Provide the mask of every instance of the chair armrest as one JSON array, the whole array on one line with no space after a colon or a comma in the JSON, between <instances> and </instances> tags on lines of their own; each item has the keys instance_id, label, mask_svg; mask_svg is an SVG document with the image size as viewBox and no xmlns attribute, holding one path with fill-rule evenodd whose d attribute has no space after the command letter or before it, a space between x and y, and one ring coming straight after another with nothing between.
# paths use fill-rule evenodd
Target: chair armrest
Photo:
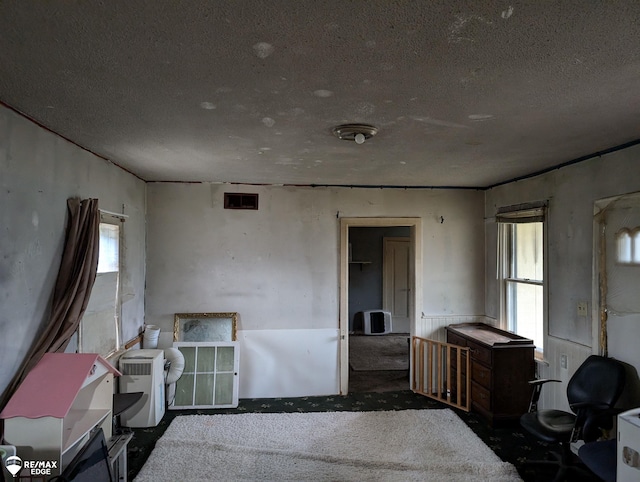
<instances>
[{"instance_id":1,"label":"chair armrest","mask_svg":"<svg viewBox=\"0 0 640 482\"><path fill-rule=\"evenodd\" d=\"M561 380L553 379L537 379L533 380L530 380L528 383L533 386L542 385L549 382L556 382L561 383Z\"/></svg>"}]
</instances>

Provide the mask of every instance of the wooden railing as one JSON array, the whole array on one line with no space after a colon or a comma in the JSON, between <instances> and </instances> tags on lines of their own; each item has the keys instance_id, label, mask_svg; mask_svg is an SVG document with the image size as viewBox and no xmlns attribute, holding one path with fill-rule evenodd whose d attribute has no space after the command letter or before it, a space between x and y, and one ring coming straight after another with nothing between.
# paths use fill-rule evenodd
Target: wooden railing
<instances>
[{"instance_id":1,"label":"wooden railing","mask_svg":"<svg viewBox=\"0 0 640 482\"><path fill-rule=\"evenodd\" d=\"M470 391L470 365L469 348L414 336L412 340L413 377L412 386L414 391L421 394L465 411L469 411L471 402Z\"/></svg>"}]
</instances>

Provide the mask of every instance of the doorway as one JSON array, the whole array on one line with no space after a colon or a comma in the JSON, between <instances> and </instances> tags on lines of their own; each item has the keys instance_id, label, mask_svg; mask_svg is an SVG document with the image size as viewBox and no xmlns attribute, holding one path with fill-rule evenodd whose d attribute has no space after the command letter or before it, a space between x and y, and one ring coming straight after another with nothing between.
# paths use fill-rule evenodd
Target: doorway
<instances>
[{"instance_id":1,"label":"doorway","mask_svg":"<svg viewBox=\"0 0 640 482\"><path fill-rule=\"evenodd\" d=\"M595 206L594 226L595 244L593 302L593 326L594 352L607 355L632 364L640 372L640 353L635 342L640 335L640 299L637 295L637 287L640 282L640 193L632 193L596 201Z\"/></svg>"},{"instance_id":2,"label":"doorway","mask_svg":"<svg viewBox=\"0 0 640 482\"><path fill-rule=\"evenodd\" d=\"M361 228L404 227L409 229L407 257L409 258L407 278L407 287L400 288L405 290L407 309L407 321L404 325L408 330L405 339L415 333L417 316L417 310L421 307L422 291L422 231L420 218L341 218L340 251L340 378L340 394L346 394L349 390L349 336L352 325L352 318L349 312L349 276L350 270L366 269L366 259L358 260L355 254L351 253L351 258L349 248L350 228L356 227Z\"/></svg>"}]
</instances>

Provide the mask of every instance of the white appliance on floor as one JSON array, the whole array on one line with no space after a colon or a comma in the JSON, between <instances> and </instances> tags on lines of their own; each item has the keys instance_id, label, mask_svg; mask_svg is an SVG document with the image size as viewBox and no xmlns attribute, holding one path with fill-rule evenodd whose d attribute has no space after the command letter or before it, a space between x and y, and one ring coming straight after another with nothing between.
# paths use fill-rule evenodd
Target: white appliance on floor
<instances>
[{"instance_id":1,"label":"white appliance on floor","mask_svg":"<svg viewBox=\"0 0 640 482\"><path fill-rule=\"evenodd\" d=\"M617 447L617 476L616 480L619 482L628 482L640 480L640 407L618 414L617 427L618 436Z\"/></svg>"},{"instance_id":2,"label":"white appliance on floor","mask_svg":"<svg viewBox=\"0 0 640 482\"><path fill-rule=\"evenodd\" d=\"M392 332L392 318L390 312L381 310L369 310L363 312L364 335L384 335Z\"/></svg>"},{"instance_id":3,"label":"white appliance on floor","mask_svg":"<svg viewBox=\"0 0 640 482\"><path fill-rule=\"evenodd\" d=\"M120 393L144 392L142 398L135 404L120 415L120 422L122 426L131 427L156 427L164 415L165 411L164 353L161 349L141 349L139 350L132 350L122 355L119 362L119 368L122 375L119 379Z\"/></svg>"}]
</instances>

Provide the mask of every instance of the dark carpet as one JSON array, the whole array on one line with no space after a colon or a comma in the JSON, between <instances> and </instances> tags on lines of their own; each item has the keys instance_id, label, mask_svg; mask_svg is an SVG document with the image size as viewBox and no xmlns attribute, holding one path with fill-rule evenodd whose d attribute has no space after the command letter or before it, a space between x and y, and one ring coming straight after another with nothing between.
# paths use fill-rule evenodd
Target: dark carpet
<instances>
[{"instance_id":1,"label":"dark carpet","mask_svg":"<svg viewBox=\"0 0 640 482\"><path fill-rule=\"evenodd\" d=\"M200 410L168 410L158 426L151 428L131 429L134 435L128 450L128 478L132 481L145 462L158 440L175 417L180 415L209 414L253 413L258 412L273 413L338 411L368 411L447 408L445 405L407 390L378 393L352 393L346 396L327 396L292 398L258 399L241 399L238 408L232 409ZM522 430L517 424L496 428L490 426L476 414L454 410L469 427L503 460L514 465L525 482L545 482L553 479L553 470L527 467L522 463L527 459L545 459L550 447L546 443L538 441ZM597 479L589 479L583 476L567 480L584 482Z\"/></svg>"}]
</instances>

